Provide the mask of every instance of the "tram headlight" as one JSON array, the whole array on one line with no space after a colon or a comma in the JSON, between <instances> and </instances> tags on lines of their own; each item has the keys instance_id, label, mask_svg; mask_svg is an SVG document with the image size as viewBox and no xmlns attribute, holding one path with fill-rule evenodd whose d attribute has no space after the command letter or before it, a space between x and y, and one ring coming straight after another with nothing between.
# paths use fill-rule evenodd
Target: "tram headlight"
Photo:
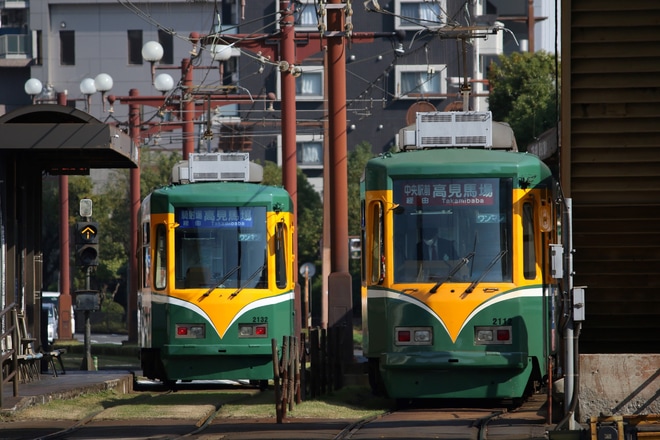
<instances>
[{"instance_id":1,"label":"tram headlight","mask_svg":"<svg viewBox=\"0 0 660 440\"><path fill-rule=\"evenodd\" d=\"M264 338L268 337L268 331L267 324L263 323L259 324L239 324L239 338L247 338L251 337L256 338Z\"/></svg>"},{"instance_id":2,"label":"tram headlight","mask_svg":"<svg viewBox=\"0 0 660 440\"><path fill-rule=\"evenodd\" d=\"M431 345L433 342L433 333L431 327L395 327L395 345Z\"/></svg>"},{"instance_id":3,"label":"tram headlight","mask_svg":"<svg viewBox=\"0 0 660 440\"><path fill-rule=\"evenodd\" d=\"M475 328L475 337L474 341L475 345L505 344L512 344L512 326L479 326Z\"/></svg>"},{"instance_id":4,"label":"tram headlight","mask_svg":"<svg viewBox=\"0 0 660 440\"><path fill-rule=\"evenodd\" d=\"M205 324L176 324L176 338L201 339L205 338Z\"/></svg>"}]
</instances>

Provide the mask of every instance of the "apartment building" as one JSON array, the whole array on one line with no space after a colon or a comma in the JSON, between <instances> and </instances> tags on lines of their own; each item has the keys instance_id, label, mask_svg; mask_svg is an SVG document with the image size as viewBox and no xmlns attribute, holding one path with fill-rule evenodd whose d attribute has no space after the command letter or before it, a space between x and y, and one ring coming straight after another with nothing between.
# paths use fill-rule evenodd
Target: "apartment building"
<instances>
[{"instance_id":1,"label":"apartment building","mask_svg":"<svg viewBox=\"0 0 660 440\"><path fill-rule=\"evenodd\" d=\"M169 73L175 87L181 81L183 60L192 61L195 85L201 89L224 92L256 98L247 103L210 108L195 121L196 150L248 150L253 158L281 163L281 102L278 59L267 60L246 44L233 46L229 60L215 61L209 49L190 39L191 34L218 35L238 34L244 43L257 36L272 35L264 44L277 45L281 4L294 5L297 48L320 36L319 24L324 25L328 15L324 5L313 0L298 0L291 2L244 0L204 1L179 0L138 2L118 0L49 0L33 1L0 0L1 21L0 30L0 114L33 102L48 102L66 90L68 103L108 123L128 124L128 105L116 103L110 108L107 95L127 96L132 88L142 96L158 96L176 92L156 90L154 75ZM395 146L398 130L409 123L416 110L461 109L460 87L467 77L476 95L470 101L471 109L486 109L487 87L482 85L488 63L500 53L524 49L535 24L549 22L537 16L530 26L529 16L535 13L528 0L386 0L370 0L345 3L346 21L353 34L345 46L348 150L365 141L371 143L374 154L384 152ZM296 83L297 131L297 161L319 189L323 166L324 135L326 131L328 82L323 51L301 58ZM144 106L140 118L153 124L163 121L163 132L150 132L143 143L157 149L181 149L182 131L171 126L177 115L163 114L158 108ZM89 83L100 74L110 75L112 88L102 94L81 89L81 83ZM142 47L149 41L158 41L163 49L162 57L153 68L142 56ZM501 29L462 44L466 29L476 26L486 30ZM30 77L40 80L43 89L30 97L23 88ZM357 36L363 33L374 33L370 42ZM208 136L208 118L211 122L212 138ZM548 1L536 0L537 6Z\"/></svg>"}]
</instances>

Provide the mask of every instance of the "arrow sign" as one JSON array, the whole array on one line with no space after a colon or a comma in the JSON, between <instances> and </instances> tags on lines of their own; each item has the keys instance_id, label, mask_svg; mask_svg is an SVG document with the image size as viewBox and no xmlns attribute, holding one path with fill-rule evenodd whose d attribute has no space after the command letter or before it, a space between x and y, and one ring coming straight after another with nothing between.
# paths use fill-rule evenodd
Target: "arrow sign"
<instances>
[{"instance_id":1,"label":"arrow sign","mask_svg":"<svg viewBox=\"0 0 660 440\"><path fill-rule=\"evenodd\" d=\"M83 236L84 240L88 241L95 236L97 231L93 228L91 226L87 226L81 231L80 231Z\"/></svg>"},{"instance_id":2,"label":"arrow sign","mask_svg":"<svg viewBox=\"0 0 660 440\"><path fill-rule=\"evenodd\" d=\"M78 222L76 225L76 240L78 244L94 244L98 242L98 226L96 222Z\"/></svg>"}]
</instances>

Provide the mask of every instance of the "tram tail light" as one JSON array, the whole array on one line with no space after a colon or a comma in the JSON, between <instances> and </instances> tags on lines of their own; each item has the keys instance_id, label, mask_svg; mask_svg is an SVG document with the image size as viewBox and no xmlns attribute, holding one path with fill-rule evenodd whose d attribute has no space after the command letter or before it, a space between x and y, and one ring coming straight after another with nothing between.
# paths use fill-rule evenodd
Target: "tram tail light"
<instances>
[{"instance_id":1,"label":"tram tail light","mask_svg":"<svg viewBox=\"0 0 660 440\"><path fill-rule=\"evenodd\" d=\"M176 324L176 338L201 339L205 338L205 324Z\"/></svg>"},{"instance_id":2,"label":"tram tail light","mask_svg":"<svg viewBox=\"0 0 660 440\"><path fill-rule=\"evenodd\" d=\"M475 337L474 341L475 345L507 344L512 344L512 326L480 326L475 328Z\"/></svg>"},{"instance_id":3,"label":"tram tail light","mask_svg":"<svg viewBox=\"0 0 660 440\"><path fill-rule=\"evenodd\" d=\"M397 327L395 330L395 345L432 345L433 341L433 332L431 327Z\"/></svg>"},{"instance_id":4,"label":"tram tail light","mask_svg":"<svg viewBox=\"0 0 660 440\"><path fill-rule=\"evenodd\" d=\"M267 324L239 324L239 338L251 338L249 337L258 338L263 338L268 337L268 328Z\"/></svg>"}]
</instances>

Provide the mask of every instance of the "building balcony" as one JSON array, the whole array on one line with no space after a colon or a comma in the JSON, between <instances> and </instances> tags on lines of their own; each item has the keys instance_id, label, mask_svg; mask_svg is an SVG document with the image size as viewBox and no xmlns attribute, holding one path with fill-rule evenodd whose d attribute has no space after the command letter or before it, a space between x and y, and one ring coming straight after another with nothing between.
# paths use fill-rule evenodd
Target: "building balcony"
<instances>
[{"instance_id":1,"label":"building balcony","mask_svg":"<svg viewBox=\"0 0 660 440\"><path fill-rule=\"evenodd\" d=\"M25 59L29 58L30 52L30 36L27 34L5 34L0 36L0 59Z\"/></svg>"},{"instance_id":2,"label":"building balcony","mask_svg":"<svg viewBox=\"0 0 660 440\"><path fill-rule=\"evenodd\" d=\"M0 0L0 9L24 9L29 7L29 1L23 0Z\"/></svg>"}]
</instances>

